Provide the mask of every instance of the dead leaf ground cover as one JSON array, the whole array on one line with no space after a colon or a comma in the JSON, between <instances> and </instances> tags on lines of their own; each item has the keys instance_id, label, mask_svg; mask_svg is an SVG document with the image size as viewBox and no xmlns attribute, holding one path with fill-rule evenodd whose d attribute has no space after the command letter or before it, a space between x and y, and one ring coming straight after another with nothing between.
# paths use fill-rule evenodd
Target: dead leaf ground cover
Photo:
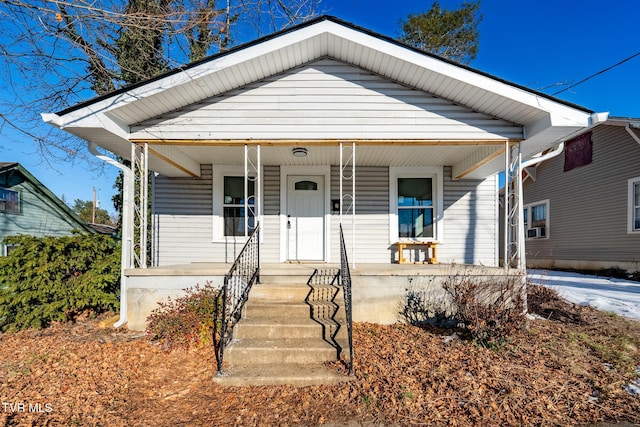
<instances>
[{"instance_id":1,"label":"dead leaf ground cover","mask_svg":"<svg viewBox=\"0 0 640 427\"><path fill-rule=\"evenodd\" d=\"M640 323L545 297L529 301L546 319L530 320L529 328L498 349L486 349L464 340L445 340L453 331L407 325L354 324L355 378L340 385L297 388L288 386L258 387L223 387L214 383L215 361L211 347L165 353L138 333L98 329L96 319L0 336L0 425L190 426L307 425L575 425L611 421L640 422L640 398L625 391L624 386L637 378L636 368L640 365Z\"/></svg>"}]
</instances>

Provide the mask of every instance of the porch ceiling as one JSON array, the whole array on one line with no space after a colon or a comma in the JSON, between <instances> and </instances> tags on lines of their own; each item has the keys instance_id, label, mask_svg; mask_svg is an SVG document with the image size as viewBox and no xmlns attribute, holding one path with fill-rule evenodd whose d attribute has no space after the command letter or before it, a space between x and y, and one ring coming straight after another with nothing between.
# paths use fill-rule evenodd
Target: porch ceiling
<instances>
[{"instance_id":1,"label":"porch ceiling","mask_svg":"<svg viewBox=\"0 0 640 427\"><path fill-rule=\"evenodd\" d=\"M525 159L592 125L591 111L505 81L481 72L411 48L391 39L330 17L323 17L147 81L83 103L54 114L43 114L44 120L86 140L95 142L110 151L126 157L129 150L131 127L136 124L277 74L321 58L331 58L351 64L395 82L445 99L470 109L522 127L526 139L521 142ZM422 147L414 153L429 163L452 164L463 176L477 178L500 171L502 162L496 157L497 147L462 147L454 145L447 147ZM232 161L232 155L197 147L155 145L150 167L163 174L174 176L198 175L200 163ZM391 159L398 164L416 162L413 149L394 146L390 139L391 147L359 150L358 163L378 164L382 159ZM265 151L265 162L290 158L285 148ZM334 164L330 150L320 149L317 155Z\"/></svg>"}]
</instances>

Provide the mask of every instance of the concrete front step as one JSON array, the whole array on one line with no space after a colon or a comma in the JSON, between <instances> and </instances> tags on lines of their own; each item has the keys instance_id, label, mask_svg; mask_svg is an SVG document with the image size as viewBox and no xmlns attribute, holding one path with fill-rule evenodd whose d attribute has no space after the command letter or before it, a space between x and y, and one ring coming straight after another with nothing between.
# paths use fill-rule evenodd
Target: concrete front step
<instances>
[{"instance_id":1,"label":"concrete front step","mask_svg":"<svg viewBox=\"0 0 640 427\"><path fill-rule=\"evenodd\" d=\"M308 311L306 318L280 317L278 323L275 323L269 319L247 318L240 321L236 326L234 332L234 336L240 339L261 339L259 338L271 339L280 338L284 339L289 338L317 338L322 336L322 325L319 323L308 318Z\"/></svg>"},{"instance_id":2,"label":"concrete front step","mask_svg":"<svg viewBox=\"0 0 640 427\"><path fill-rule=\"evenodd\" d=\"M305 283L260 283L253 286L250 293L250 298L259 299L270 300L277 299L275 300L304 301L312 290L310 286Z\"/></svg>"},{"instance_id":3,"label":"concrete front step","mask_svg":"<svg viewBox=\"0 0 640 427\"><path fill-rule=\"evenodd\" d=\"M311 319L311 307L306 303L302 302L298 303L286 301L272 300L274 301L255 300L249 299L245 304L243 315L243 319L268 319L273 323L279 323L285 319L293 318L300 319Z\"/></svg>"},{"instance_id":4,"label":"concrete front step","mask_svg":"<svg viewBox=\"0 0 640 427\"><path fill-rule=\"evenodd\" d=\"M338 360L338 349L330 343L337 326L330 317L335 317L336 310L342 302L342 296L337 287L331 285L330 274L315 279L312 285L306 284L314 270L295 268L295 274L266 274L263 270L260 283L253 286L244 308L242 318L234 328L234 338L225 350L224 358L225 366L224 373L214 378L216 382L226 385L255 385L278 384L306 385L335 383L350 378L324 366L324 362Z\"/></svg>"},{"instance_id":5,"label":"concrete front step","mask_svg":"<svg viewBox=\"0 0 640 427\"><path fill-rule=\"evenodd\" d=\"M260 385L284 385L303 386L335 384L349 380L353 378L339 373L335 370L324 366L320 364L310 365L311 364L299 365L289 364L291 365L251 366L231 366L225 369L222 374L214 375L214 381L220 385L233 386Z\"/></svg>"},{"instance_id":6,"label":"concrete front step","mask_svg":"<svg viewBox=\"0 0 640 427\"><path fill-rule=\"evenodd\" d=\"M235 339L225 348L224 360L232 366L295 364L317 364L337 359L337 350L319 337L317 338L258 339Z\"/></svg>"}]
</instances>

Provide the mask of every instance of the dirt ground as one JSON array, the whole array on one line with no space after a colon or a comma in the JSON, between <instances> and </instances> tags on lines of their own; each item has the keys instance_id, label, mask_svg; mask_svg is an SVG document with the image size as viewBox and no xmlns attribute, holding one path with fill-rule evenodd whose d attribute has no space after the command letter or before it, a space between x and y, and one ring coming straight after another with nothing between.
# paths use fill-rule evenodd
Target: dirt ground
<instances>
[{"instance_id":1,"label":"dirt ground","mask_svg":"<svg viewBox=\"0 0 640 427\"><path fill-rule=\"evenodd\" d=\"M487 349L460 339L452 339L452 330L403 325L378 325L358 323L354 325L355 379L338 385L295 388L290 386L224 387L214 384L215 362L212 347L165 353L139 333L98 328L98 319L0 335L0 425L75 426L181 426L324 425L339 426L418 425L468 426L539 425L560 426L614 422L640 423L640 396L625 391L625 386L638 379L640 360L640 322L565 303L545 295L530 295L531 308L544 317L530 321L528 329L499 349ZM333 367L344 370L337 361Z\"/></svg>"}]
</instances>

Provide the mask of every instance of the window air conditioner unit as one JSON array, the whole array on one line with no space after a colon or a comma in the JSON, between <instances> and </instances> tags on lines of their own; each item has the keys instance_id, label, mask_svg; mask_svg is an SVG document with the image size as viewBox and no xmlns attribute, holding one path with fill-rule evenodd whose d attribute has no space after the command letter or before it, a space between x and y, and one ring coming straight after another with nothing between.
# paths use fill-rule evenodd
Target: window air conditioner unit
<instances>
[{"instance_id":1,"label":"window air conditioner unit","mask_svg":"<svg viewBox=\"0 0 640 427\"><path fill-rule=\"evenodd\" d=\"M546 232L545 227L535 227L527 230L527 238L539 238L546 237Z\"/></svg>"}]
</instances>

